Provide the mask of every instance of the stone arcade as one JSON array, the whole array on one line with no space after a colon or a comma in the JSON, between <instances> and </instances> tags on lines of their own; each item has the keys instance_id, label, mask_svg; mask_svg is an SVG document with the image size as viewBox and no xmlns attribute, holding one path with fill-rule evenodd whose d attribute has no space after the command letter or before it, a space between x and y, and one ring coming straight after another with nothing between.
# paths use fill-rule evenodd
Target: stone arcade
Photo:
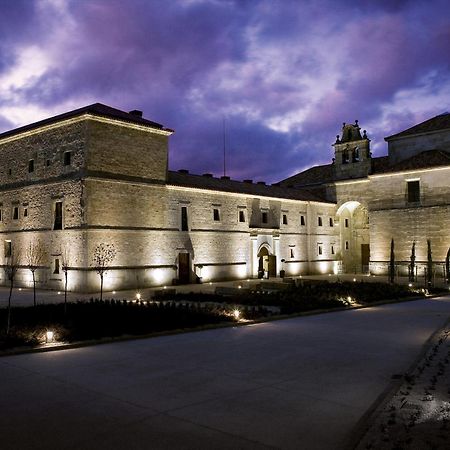
<instances>
[{"instance_id":1,"label":"stone arcade","mask_svg":"<svg viewBox=\"0 0 450 450\"><path fill-rule=\"evenodd\" d=\"M441 276L450 242L450 113L438 116L388 138L388 156L372 158L367 133L361 134L358 124L345 124L334 145L335 157L331 165L317 166L270 186L249 180L238 182L225 177L216 178L209 174L193 175L184 170L168 171L168 140L173 131L142 117L141 111L124 112L99 103L0 134L0 227L3 243L0 247L0 260L5 265L11 254L24 254L31 242L45 245L48 259L36 272L39 287L61 289L65 281L60 265L64 254L69 254L68 288L73 291L94 291L99 289L99 278L92 266L92 253L99 243L114 244L118 254L105 278L105 290L216 280L276 276L283 269L287 276L318 273L386 273L391 238L395 239L398 270L406 273L412 244L415 243L419 272L426 261L426 240L431 239L436 275ZM22 259L16 279L21 286L31 286L31 274ZM2 271L0 283L8 283Z\"/></svg>"}]
</instances>

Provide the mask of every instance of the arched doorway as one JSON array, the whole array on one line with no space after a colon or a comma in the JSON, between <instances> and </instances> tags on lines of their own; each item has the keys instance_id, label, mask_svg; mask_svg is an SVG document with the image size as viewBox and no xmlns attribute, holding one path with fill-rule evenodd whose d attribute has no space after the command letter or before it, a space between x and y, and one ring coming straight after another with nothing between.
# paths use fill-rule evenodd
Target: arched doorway
<instances>
[{"instance_id":1,"label":"arched doorway","mask_svg":"<svg viewBox=\"0 0 450 450\"><path fill-rule=\"evenodd\" d=\"M265 278L276 277L276 255L271 254L267 246L263 245L260 249L257 255L258 259L258 278Z\"/></svg>"},{"instance_id":2,"label":"arched doorway","mask_svg":"<svg viewBox=\"0 0 450 450\"><path fill-rule=\"evenodd\" d=\"M367 208L358 201L349 201L342 204L338 209L337 214L340 224L341 255L344 273L369 273L370 252L369 218Z\"/></svg>"}]
</instances>

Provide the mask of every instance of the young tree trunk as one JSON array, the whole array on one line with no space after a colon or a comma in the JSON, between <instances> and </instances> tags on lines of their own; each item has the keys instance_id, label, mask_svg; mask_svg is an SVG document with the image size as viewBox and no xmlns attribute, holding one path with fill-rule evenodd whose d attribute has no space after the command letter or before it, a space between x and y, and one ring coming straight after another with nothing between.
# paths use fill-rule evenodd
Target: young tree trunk
<instances>
[{"instance_id":1,"label":"young tree trunk","mask_svg":"<svg viewBox=\"0 0 450 450\"><path fill-rule=\"evenodd\" d=\"M33 302L35 308L36 306L36 295L35 278L35 271L33 270L32 269L33 286Z\"/></svg>"},{"instance_id":2,"label":"young tree trunk","mask_svg":"<svg viewBox=\"0 0 450 450\"><path fill-rule=\"evenodd\" d=\"M102 301L103 285L103 273L100 274L101 282L100 298L100 301Z\"/></svg>"},{"instance_id":3,"label":"young tree trunk","mask_svg":"<svg viewBox=\"0 0 450 450\"><path fill-rule=\"evenodd\" d=\"M6 334L9 335L10 327L11 309L11 301L13 286L13 278L11 278L10 283L10 289L8 301L8 308L7 323Z\"/></svg>"},{"instance_id":4,"label":"young tree trunk","mask_svg":"<svg viewBox=\"0 0 450 450\"><path fill-rule=\"evenodd\" d=\"M66 316L67 312L67 280L68 278L67 269L64 273L65 278L64 293L64 316Z\"/></svg>"},{"instance_id":5,"label":"young tree trunk","mask_svg":"<svg viewBox=\"0 0 450 450\"><path fill-rule=\"evenodd\" d=\"M431 246L431 242L428 238L427 243L427 286L431 288L432 282L432 274L433 268L432 255Z\"/></svg>"},{"instance_id":6,"label":"young tree trunk","mask_svg":"<svg viewBox=\"0 0 450 450\"><path fill-rule=\"evenodd\" d=\"M390 260L389 267L389 279L390 283L394 283L395 269L395 264L394 245L394 240L392 237L391 242Z\"/></svg>"}]
</instances>

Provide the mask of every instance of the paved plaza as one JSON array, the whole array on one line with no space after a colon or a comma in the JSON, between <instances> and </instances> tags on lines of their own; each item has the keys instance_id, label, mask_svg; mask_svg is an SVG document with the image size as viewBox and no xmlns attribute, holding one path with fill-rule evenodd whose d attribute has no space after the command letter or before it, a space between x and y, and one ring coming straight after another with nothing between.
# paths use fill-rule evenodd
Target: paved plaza
<instances>
[{"instance_id":1,"label":"paved plaza","mask_svg":"<svg viewBox=\"0 0 450 450\"><path fill-rule=\"evenodd\" d=\"M391 383L392 375L405 372L417 357L428 338L447 321L450 314L450 296L361 309L337 312L245 326L196 332L53 352L0 357L0 408L2 412L0 431L2 450L24 449L219 449L281 448L286 449L343 449L361 418Z\"/></svg>"}]
</instances>

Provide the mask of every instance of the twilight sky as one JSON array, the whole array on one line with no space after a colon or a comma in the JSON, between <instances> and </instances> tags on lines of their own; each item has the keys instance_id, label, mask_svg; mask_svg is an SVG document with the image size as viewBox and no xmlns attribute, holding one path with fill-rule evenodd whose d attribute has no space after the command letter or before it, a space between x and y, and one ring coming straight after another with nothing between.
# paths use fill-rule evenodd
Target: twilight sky
<instances>
[{"instance_id":1,"label":"twilight sky","mask_svg":"<svg viewBox=\"0 0 450 450\"><path fill-rule=\"evenodd\" d=\"M195 173L223 174L223 124L225 120L227 174L236 179L247 178L275 182L312 165L331 162L333 142L343 123L357 120L372 140L372 151L377 156L386 153L385 137L426 119L450 110L450 2L445 0L199 0L0 0L0 132L99 101L122 110L142 109L145 117L176 130L170 141L170 169L186 168Z\"/></svg>"}]
</instances>

